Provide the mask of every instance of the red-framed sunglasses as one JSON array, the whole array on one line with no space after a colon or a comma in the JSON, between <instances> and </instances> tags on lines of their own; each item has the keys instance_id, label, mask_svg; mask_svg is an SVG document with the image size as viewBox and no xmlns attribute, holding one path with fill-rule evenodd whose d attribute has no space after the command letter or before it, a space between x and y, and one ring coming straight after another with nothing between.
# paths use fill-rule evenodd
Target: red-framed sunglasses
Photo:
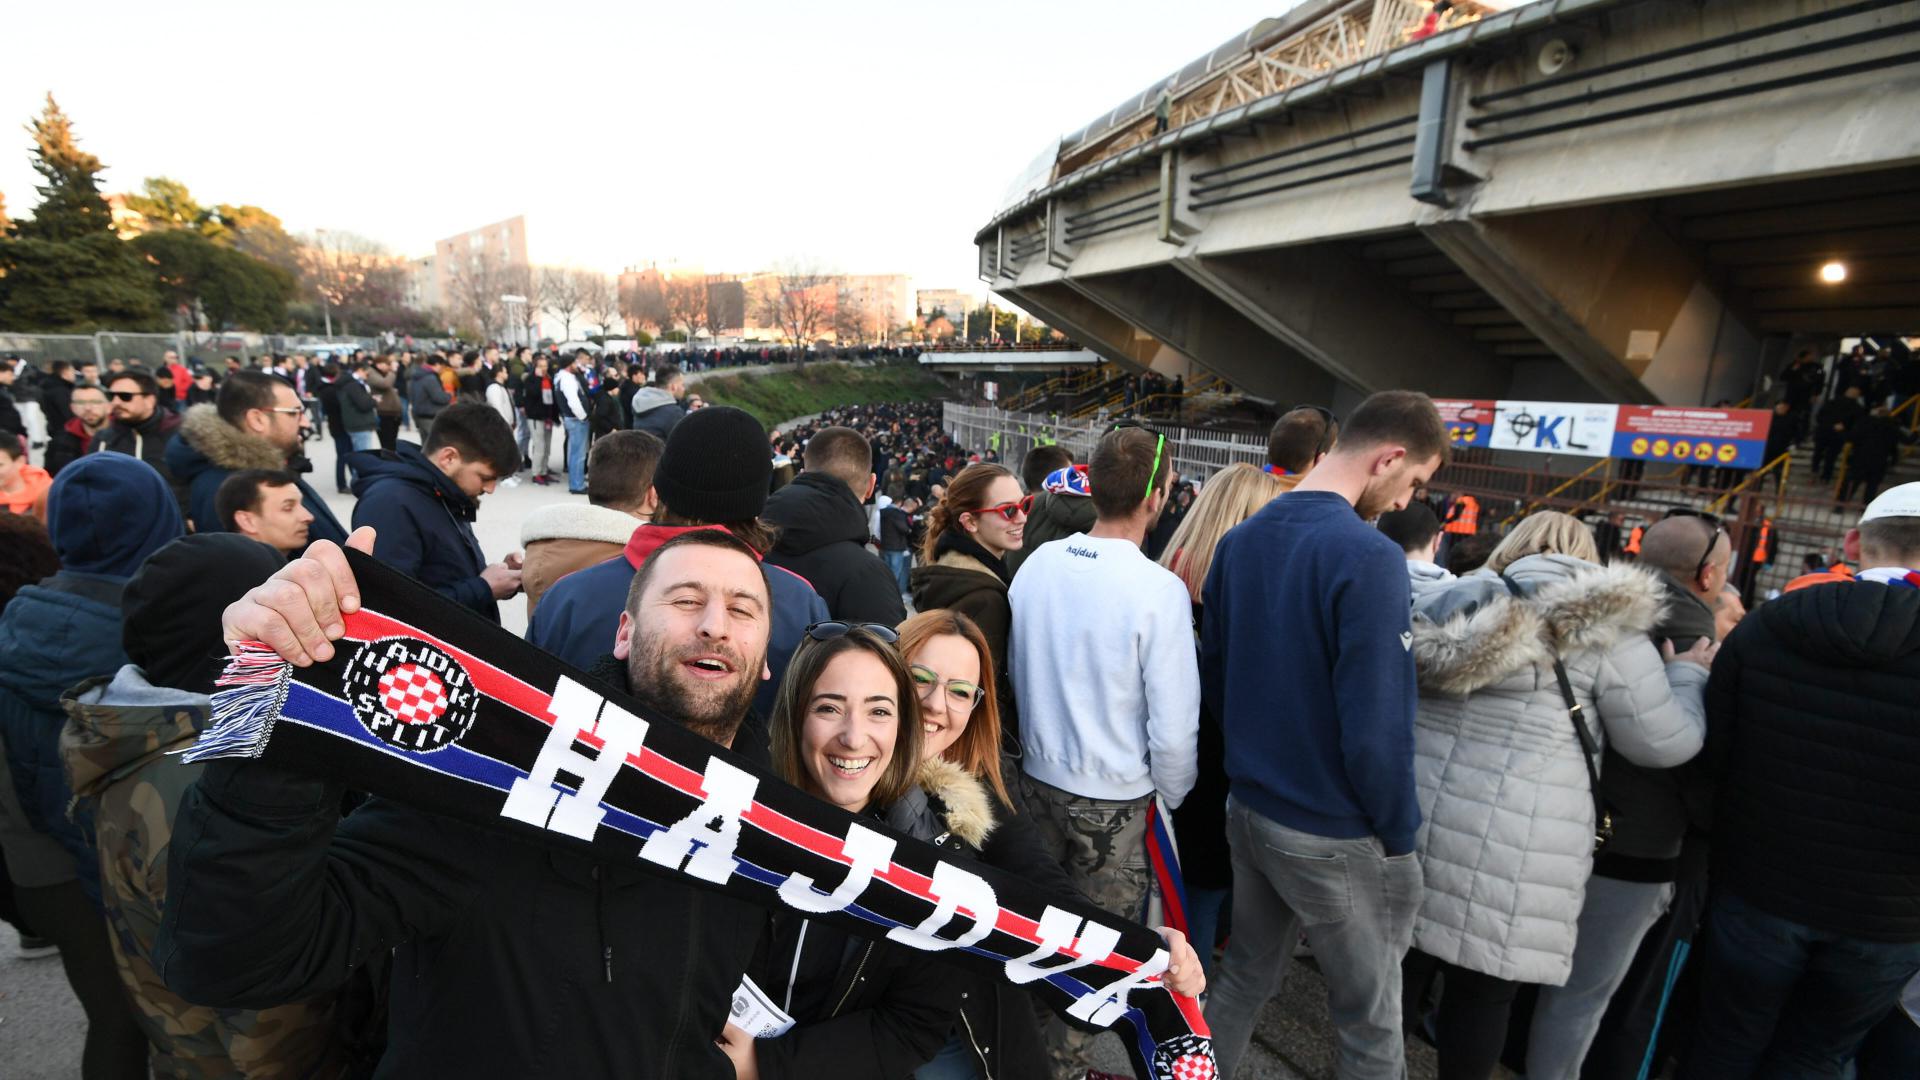
<instances>
[{"instance_id":1,"label":"red-framed sunglasses","mask_svg":"<svg viewBox=\"0 0 1920 1080\"><path fill-rule=\"evenodd\" d=\"M1030 513L1034 498L1031 493L1019 500L981 508L973 512L982 515L992 513L998 513L1011 523L1017 515L1024 516Z\"/></svg>"}]
</instances>

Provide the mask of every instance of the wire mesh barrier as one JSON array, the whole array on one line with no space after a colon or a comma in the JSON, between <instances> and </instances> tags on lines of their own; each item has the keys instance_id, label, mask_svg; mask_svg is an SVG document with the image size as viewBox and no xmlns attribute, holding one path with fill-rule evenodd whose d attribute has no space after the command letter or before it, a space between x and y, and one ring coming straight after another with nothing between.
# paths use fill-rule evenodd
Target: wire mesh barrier
<instances>
[{"instance_id":1,"label":"wire mesh barrier","mask_svg":"<svg viewBox=\"0 0 1920 1080\"><path fill-rule=\"evenodd\" d=\"M1084 463L1110 423L1090 418L1074 418L947 403L943 407L943 426L959 445L976 452L995 449L1003 462L1014 468L1035 445L1059 444ZM1257 465L1265 463L1266 443L1264 436L1155 424L1153 430L1166 434L1174 466L1184 478L1204 479L1240 460Z\"/></svg>"}]
</instances>

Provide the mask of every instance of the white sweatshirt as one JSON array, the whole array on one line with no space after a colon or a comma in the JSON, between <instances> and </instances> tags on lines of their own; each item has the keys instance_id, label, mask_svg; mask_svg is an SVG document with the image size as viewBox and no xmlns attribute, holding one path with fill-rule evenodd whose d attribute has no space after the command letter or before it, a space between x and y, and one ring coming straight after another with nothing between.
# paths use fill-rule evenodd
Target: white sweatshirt
<instances>
[{"instance_id":1,"label":"white sweatshirt","mask_svg":"<svg viewBox=\"0 0 1920 1080\"><path fill-rule=\"evenodd\" d=\"M1018 701L1025 771L1039 781L1076 795L1111 801L1135 800L1157 791L1168 810L1180 804L1196 780L1200 687L1189 592L1178 577L1149 560L1133 542L1075 534L1043 545L1025 560L1008 593L1013 614L1009 671Z\"/></svg>"}]
</instances>

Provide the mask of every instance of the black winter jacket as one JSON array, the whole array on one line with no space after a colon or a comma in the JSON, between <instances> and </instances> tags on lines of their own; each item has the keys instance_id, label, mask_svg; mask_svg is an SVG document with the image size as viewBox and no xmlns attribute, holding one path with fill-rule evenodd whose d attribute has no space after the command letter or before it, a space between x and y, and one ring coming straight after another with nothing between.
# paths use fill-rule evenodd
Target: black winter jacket
<instances>
[{"instance_id":1,"label":"black winter jacket","mask_svg":"<svg viewBox=\"0 0 1920 1080\"><path fill-rule=\"evenodd\" d=\"M440 380L437 370L422 365L412 368L407 377L406 391L413 416L417 419L431 419L454 401L452 395L448 394Z\"/></svg>"},{"instance_id":2,"label":"black winter jacket","mask_svg":"<svg viewBox=\"0 0 1920 1080\"><path fill-rule=\"evenodd\" d=\"M950 762L936 758L924 763L918 786L888 811L888 823L906 833L1011 873L1058 896L1081 897L1059 862L1048 854L1026 808L1003 803L984 783ZM990 1080L1040 1080L1047 1076L1046 1057L1034 999L1025 990L973 968L955 966L948 974L961 982L959 1034L967 1040L982 1075ZM1015 763L1002 757L1003 780L1016 804L1020 798Z\"/></svg>"},{"instance_id":3,"label":"black winter jacket","mask_svg":"<svg viewBox=\"0 0 1920 1080\"><path fill-rule=\"evenodd\" d=\"M498 606L490 587L480 575L488 563L472 527L478 503L462 491L428 459L417 444L401 440L394 451L357 452L347 457L354 476L352 490L357 499L352 519L354 529L369 525L376 528L375 558L498 624Z\"/></svg>"},{"instance_id":4,"label":"black winter jacket","mask_svg":"<svg viewBox=\"0 0 1920 1080\"><path fill-rule=\"evenodd\" d=\"M780 1037L755 1042L757 1063L763 1080L806 1079L831 1076L848 1080L891 1080L908 1077L937 1053L955 1024L962 993L955 972L918 949L881 938L866 941L789 911L771 912L748 974L798 1022ZM949 852L968 850L956 843L940 845Z\"/></svg>"},{"instance_id":5,"label":"black winter jacket","mask_svg":"<svg viewBox=\"0 0 1920 1080\"><path fill-rule=\"evenodd\" d=\"M907 617L896 582L885 563L865 547L869 535L868 516L845 483L822 474L804 472L769 498L761 517L780 527L779 539L765 561L786 568L809 582L824 600L834 619L898 626Z\"/></svg>"},{"instance_id":6,"label":"black winter jacket","mask_svg":"<svg viewBox=\"0 0 1920 1080\"><path fill-rule=\"evenodd\" d=\"M174 433L181 426L182 416L161 403L148 419L136 425L124 425L118 420L112 421L95 435L87 452L117 452L140 458L156 469L171 484L174 479L166 461L166 452Z\"/></svg>"},{"instance_id":7,"label":"black winter jacket","mask_svg":"<svg viewBox=\"0 0 1920 1080\"><path fill-rule=\"evenodd\" d=\"M1920 729L1914 703L1920 700L1920 590L1868 581L1810 586L1765 603L1730 634L1714 666L1707 692L1708 734L1705 753L1717 784L1713 871L1717 884L1770 914L1829 932L1880 941L1920 942Z\"/></svg>"},{"instance_id":8,"label":"black winter jacket","mask_svg":"<svg viewBox=\"0 0 1920 1080\"><path fill-rule=\"evenodd\" d=\"M1670 768L1661 769L1638 766L1609 745L1602 751L1601 801L1613 815L1614 832L1608 844L1595 856L1594 875L1641 883L1675 881L1682 843L1691 824L1704 827L1711 800L1711 783L1699 759ZM1714 613L1699 597L1684 588L1672 575L1662 572L1659 577L1667 600L1661 621L1651 632L1656 645L1669 640L1677 652L1688 650L1701 638L1715 638Z\"/></svg>"},{"instance_id":9,"label":"black winter jacket","mask_svg":"<svg viewBox=\"0 0 1920 1080\"><path fill-rule=\"evenodd\" d=\"M212 761L182 805L170 849L168 901L156 948L156 963L169 987L195 1003L260 1008L336 989L361 965L393 948L389 1046L378 1077L662 1077L734 1080L731 1065L714 1043L767 916L762 907L646 873L629 863L606 863L528 843L509 835L375 798L341 820L341 786L258 763ZM764 765L767 759L764 728L749 719L733 748ZM624 686L624 665L615 662L594 672Z\"/></svg>"}]
</instances>

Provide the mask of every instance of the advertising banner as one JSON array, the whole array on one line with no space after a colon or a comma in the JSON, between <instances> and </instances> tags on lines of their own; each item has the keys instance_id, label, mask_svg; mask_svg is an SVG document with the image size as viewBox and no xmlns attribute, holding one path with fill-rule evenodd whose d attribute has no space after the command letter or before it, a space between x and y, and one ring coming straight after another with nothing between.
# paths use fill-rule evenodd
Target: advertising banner
<instances>
[{"instance_id":1,"label":"advertising banner","mask_svg":"<svg viewBox=\"0 0 1920 1080\"><path fill-rule=\"evenodd\" d=\"M1496 403L1487 445L1494 449L1602 458L1612 454L1618 405L1596 403L1567 403L1503 400Z\"/></svg>"},{"instance_id":2,"label":"advertising banner","mask_svg":"<svg viewBox=\"0 0 1920 1080\"><path fill-rule=\"evenodd\" d=\"M1762 467L1764 449L1773 414L1768 410L1470 399L1435 399L1436 406L1456 448L1483 448L1599 458L1610 457L1743 469Z\"/></svg>"},{"instance_id":3,"label":"advertising banner","mask_svg":"<svg viewBox=\"0 0 1920 1080\"><path fill-rule=\"evenodd\" d=\"M1752 470L1766 464L1762 459L1773 413L1762 409L1726 409L1648 406L1621 406L1611 448L1614 457Z\"/></svg>"}]
</instances>

